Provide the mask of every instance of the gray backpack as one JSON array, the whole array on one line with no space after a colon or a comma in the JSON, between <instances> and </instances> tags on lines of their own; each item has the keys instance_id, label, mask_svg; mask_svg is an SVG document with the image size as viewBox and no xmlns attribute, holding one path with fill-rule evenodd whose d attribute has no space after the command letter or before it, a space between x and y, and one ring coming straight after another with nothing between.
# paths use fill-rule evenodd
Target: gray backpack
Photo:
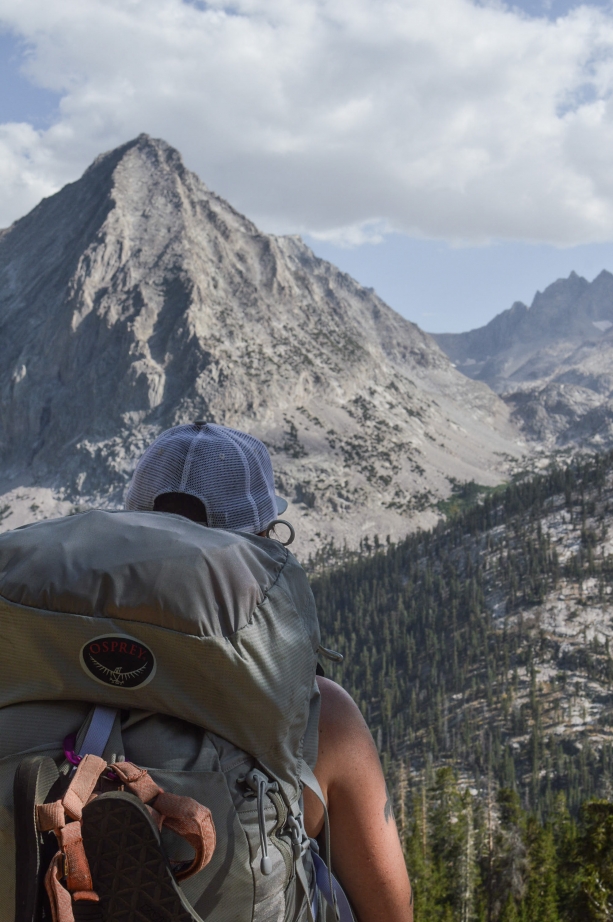
<instances>
[{"instance_id":1,"label":"gray backpack","mask_svg":"<svg viewBox=\"0 0 613 922\"><path fill-rule=\"evenodd\" d=\"M0 922L45 919L45 902L39 891L48 858L40 831L36 857L15 863L15 849L24 838L21 814L14 819L13 786L18 768L47 755L60 780L74 776L75 753L93 752L109 763L131 763L144 768L163 791L188 797L211 810L217 842L209 864L181 885L182 897L198 917L215 922L305 922L319 916L341 918L329 863L326 868L305 834L302 818L302 790L305 783L319 791L312 770L316 762L319 693L315 678L320 639L314 601L303 570L288 550L276 541L245 534L206 528L173 514L91 512L34 524L0 535ZM162 843L174 867L190 860L190 847L170 830L161 829ZM27 888L22 864L39 879Z\"/></svg>"}]
</instances>

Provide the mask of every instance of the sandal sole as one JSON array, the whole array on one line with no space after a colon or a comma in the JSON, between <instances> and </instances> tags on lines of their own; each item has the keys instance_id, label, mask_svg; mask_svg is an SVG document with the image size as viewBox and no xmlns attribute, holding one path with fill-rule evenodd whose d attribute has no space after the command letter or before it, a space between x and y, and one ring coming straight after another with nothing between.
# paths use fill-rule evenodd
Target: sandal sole
<instances>
[{"instance_id":1,"label":"sandal sole","mask_svg":"<svg viewBox=\"0 0 613 922\"><path fill-rule=\"evenodd\" d=\"M159 832L145 806L134 796L125 792L111 792L97 797L83 810L82 837L90 868L94 890L99 895L103 922L203 922L191 907L178 886L161 842Z\"/></svg>"},{"instance_id":2,"label":"sandal sole","mask_svg":"<svg viewBox=\"0 0 613 922\"><path fill-rule=\"evenodd\" d=\"M52 833L45 836L38 832L36 820L36 805L45 803L50 791L60 776L56 763L50 757L28 756L20 762L15 773L13 789L14 809L16 875L15 904L15 922L36 922L50 916L45 912L44 887L43 880L50 860L57 850L57 844Z\"/></svg>"}]
</instances>

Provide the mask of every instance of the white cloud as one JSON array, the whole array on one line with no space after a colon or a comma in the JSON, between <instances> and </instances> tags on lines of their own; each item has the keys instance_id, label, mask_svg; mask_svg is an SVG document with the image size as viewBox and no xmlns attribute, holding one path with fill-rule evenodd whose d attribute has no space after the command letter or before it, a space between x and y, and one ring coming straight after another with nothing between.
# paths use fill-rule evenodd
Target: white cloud
<instances>
[{"instance_id":1,"label":"white cloud","mask_svg":"<svg viewBox=\"0 0 613 922\"><path fill-rule=\"evenodd\" d=\"M344 249L351 249L366 244L378 244L383 242L387 234L393 233L393 228L386 220L370 220L359 223L329 228L324 230L311 232L310 236L316 240L331 243Z\"/></svg>"},{"instance_id":2,"label":"white cloud","mask_svg":"<svg viewBox=\"0 0 613 922\"><path fill-rule=\"evenodd\" d=\"M613 16L586 5L555 21L529 17L501 5L455 0L233 0L232 5L216 0L203 4L157 0L0 0L0 22L24 38L32 49L26 65L30 80L63 94L58 119L48 130L36 132L27 125L0 126L0 225L20 215L51 189L77 176L95 155L144 131L176 145L205 182L269 230L302 231L348 244L374 239L388 229L464 242L503 238L570 244L613 239L613 102Z\"/></svg>"},{"instance_id":3,"label":"white cloud","mask_svg":"<svg viewBox=\"0 0 613 922\"><path fill-rule=\"evenodd\" d=\"M5 213L18 215L25 204L38 202L42 197L55 191L56 185L53 168L48 161L49 152L45 148L38 133L27 123L0 125L0 204Z\"/></svg>"}]
</instances>

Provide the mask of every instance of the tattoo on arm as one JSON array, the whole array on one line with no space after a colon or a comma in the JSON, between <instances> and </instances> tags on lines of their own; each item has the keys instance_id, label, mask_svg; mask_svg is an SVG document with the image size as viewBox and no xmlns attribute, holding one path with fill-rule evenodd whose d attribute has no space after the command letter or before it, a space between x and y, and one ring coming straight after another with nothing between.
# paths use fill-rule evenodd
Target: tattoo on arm
<instances>
[{"instance_id":1,"label":"tattoo on arm","mask_svg":"<svg viewBox=\"0 0 613 922\"><path fill-rule=\"evenodd\" d=\"M386 791L387 799L384 808L384 815L386 823L389 823L390 819L394 819L393 807L391 797L386 786Z\"/></svg>"}]
</instances>

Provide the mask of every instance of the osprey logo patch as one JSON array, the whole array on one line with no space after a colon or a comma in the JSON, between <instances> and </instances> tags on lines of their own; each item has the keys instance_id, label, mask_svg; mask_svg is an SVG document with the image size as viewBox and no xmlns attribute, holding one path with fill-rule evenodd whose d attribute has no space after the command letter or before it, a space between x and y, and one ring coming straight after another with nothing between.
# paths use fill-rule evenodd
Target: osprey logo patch
<instances>
[{"instance_id":1,"label":"osprey logo patch","mask_svg":"<svg viewBox=\"0 0 613 922\"><path fill-rule=\"evenodd\" d=\"M156 660L151 650L140 641L126 635L110 634L94 638L84 645L80 653L80 661L84 670L89 677L104 685L125 689L137 689L143 687L153 678L156 668Z\"/></svg>"}]
</instances>

